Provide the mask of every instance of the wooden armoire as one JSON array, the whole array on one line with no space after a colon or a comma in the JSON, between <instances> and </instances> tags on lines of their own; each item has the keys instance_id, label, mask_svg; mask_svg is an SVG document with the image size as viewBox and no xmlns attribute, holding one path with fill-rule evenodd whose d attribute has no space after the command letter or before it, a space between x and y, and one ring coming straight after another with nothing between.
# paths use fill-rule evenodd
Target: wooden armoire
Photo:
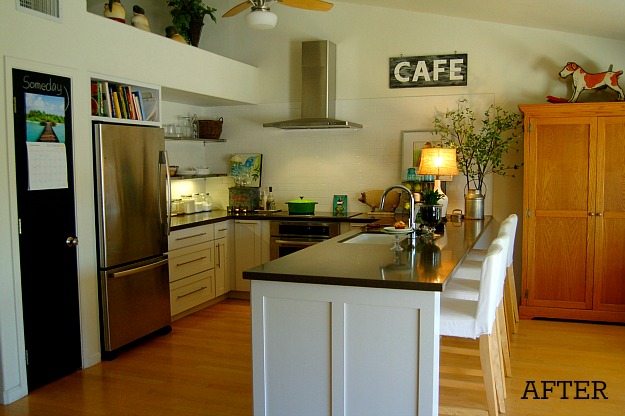
<instances>
[{"instance_id":1,"label":"wooden armoire","mask_svg":"<svg viewBox=\"0 0 625 416\"><path fill-rule=\"evenodd\" d=\"M607 103L577 103L526 105L518 106L524 115L524 204L521 305L520 316L526 318L540 317L615 322L625 322L625 102Z\"/></svg>"}]
</instances>

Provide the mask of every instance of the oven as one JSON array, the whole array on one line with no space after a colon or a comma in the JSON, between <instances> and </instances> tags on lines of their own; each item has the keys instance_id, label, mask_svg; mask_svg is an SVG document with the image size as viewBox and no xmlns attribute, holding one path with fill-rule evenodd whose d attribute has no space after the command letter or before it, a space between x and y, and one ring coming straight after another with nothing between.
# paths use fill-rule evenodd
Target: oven
<instances>
[{"instance_id":1,"label":"oven","mask_svg":"<svg viewBox=\"0 0 625 416\"><path fill-rule=\"evenodd\" d=\"M340 231L340 222L308 221L270 221L270 259L273 260L287 255L294 252L324 241L339 235Z\"/></svg>"}]
</instances>

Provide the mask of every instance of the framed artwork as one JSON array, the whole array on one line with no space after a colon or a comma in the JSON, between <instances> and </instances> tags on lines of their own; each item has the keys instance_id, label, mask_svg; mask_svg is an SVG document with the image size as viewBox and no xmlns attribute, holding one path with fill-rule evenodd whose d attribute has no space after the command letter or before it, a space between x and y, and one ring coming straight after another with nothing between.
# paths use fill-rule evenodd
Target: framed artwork
<instances>
[{"instance_id":1,"label":"framed artwork","mask_svg":"<svg viewBox=\"0 0 625 416\"><path fill-rule=\"evenodd\" d=\"M347 195L334 195L333 204L333 215L339 217L343 217L347 215Z\"/></svg>"},{"instance_id":2,"label":"framed artwork","mask_svg":"<svg viewBox=\"0 0 625 416\"><path fill-rule=\"evenodd\" d=\"M232 176L236 186L241 186L258 188L261 186L262 166L262 154L255 153L253 154L234 154L231 158L231 163L230 176Z\"/></svg>"},{"instance_id":3,"label":"framed artwork","mask_svg":"<svg viewBox=\"0 0 625 416\"><path fill-rule=\"evenodd\" d=\"M408 169L413 167L418 175L421 154L424 147L433 147L442 143L432 134L432 130L425 130L423 131L402 131L402 169L401 176L403 181L407 180ZM443 181L451 180L452 176L442 176L439 178ZM423 180L434 180L433 175L425 175L432 177Z\"/></svg>"}]
</instances>

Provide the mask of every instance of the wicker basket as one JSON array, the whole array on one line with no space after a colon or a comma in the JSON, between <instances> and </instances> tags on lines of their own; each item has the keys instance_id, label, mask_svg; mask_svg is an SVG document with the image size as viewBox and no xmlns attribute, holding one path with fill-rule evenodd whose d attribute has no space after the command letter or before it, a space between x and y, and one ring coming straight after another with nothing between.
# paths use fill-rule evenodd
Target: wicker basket
<instances>
[{"instance_id":1,"label":"wicker basket","mask_svg":"<svg viewBox=\"0 0 625 416\"><path fill-rule=\"evenodd\" d=\"M217 120L198 120L199 130L198 128L199 138L204 139L219 139L222 131L223 117L222 117Z\"/></svg>"}]
</instances>

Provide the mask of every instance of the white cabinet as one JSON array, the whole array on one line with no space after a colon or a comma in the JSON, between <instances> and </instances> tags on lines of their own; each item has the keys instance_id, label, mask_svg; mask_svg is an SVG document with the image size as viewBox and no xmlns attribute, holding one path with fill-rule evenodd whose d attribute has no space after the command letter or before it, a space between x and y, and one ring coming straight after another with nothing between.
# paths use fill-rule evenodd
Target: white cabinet
<instances>
[{"instance_id":1,"label":"white cabinet","mask_svg":"<svg viewBox=\"0 0 625 416\"><path fill-rule=\"evenodd\" d=\"M234 232L235 244L235 290L250 292L250 282L242 277L243 271L269 261L269 221L251 220L244 220L235 220L235 228Z\"/></svg>"},{"instance_id":2,"label":"white cabinet","mask_svg":"<svg viewBox=\"0 0 625 416\"><path fill-rule=\"evenodd\" d=\"M173 231L169 237L169 271L171 312L172 316L185 312L217 297L225 294L231 290L230 258L229 240L228 236L230 220L217 223L199 226Z\"/></svg>"},{"instance_id":3,"label":"white cabinet","mask_svg":"<svg viewBox=\"0 0 625 416\"><path fill-rule=\"evenodd\" d=\"M214 225L215 237L214 243L215 247L215 296L220 296L230 291L231 287L228 237L229 225L230 221L223 221Z\"/></svg>"},{"instance_id":4,"label":"white cabinet","mask_svg":"<svg viewBox=\"0 0 625 416\"><path fill-rule=\"evenodd\" d=\"M169 270L171 314L173 316L215 298L215 271L214 224L209 224L196 227L173 231L169 237Z\"/></svg>"}]
</instances>

